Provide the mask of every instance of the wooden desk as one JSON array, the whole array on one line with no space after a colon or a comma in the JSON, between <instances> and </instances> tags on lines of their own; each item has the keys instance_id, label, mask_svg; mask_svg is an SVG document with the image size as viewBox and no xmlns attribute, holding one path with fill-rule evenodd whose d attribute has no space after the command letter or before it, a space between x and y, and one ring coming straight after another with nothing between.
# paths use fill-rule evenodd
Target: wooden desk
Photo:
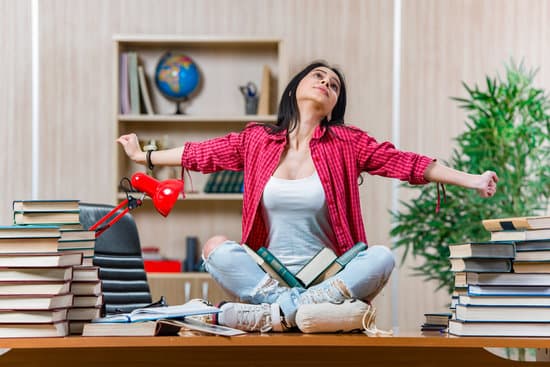
<instances>
[{"instance_id":1,"label":"wooden desk","mask_svg":"<svg viewBox=\"0 0 550 367\"><path fill-rule=\"evenodd\" d=\"M166 337L81 337L49 338L0 339L0 348L12 348L0 358L0 366L20 367L35 366L54 367L161 366L251 366L274 367L299 366L361 366L365 367L380 366L443 366L447 367L494 366L525 366L524 362L518 362L502 359L483 349L483 347L509 347L550 348L550 339L534 338L484 338L474 337L462 338L442 336L424 336L413 334L390 337L371 338L361 334L330 335L272 334L250 334L231 338L216 336Z\"/></svg>"}]
</instances>

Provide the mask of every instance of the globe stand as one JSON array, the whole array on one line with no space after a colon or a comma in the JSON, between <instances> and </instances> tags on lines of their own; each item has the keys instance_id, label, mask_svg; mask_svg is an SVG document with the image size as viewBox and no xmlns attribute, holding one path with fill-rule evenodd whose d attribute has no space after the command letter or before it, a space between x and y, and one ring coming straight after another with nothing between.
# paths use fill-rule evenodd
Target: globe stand
<instances>
[{"instance_id":1,"label":"globe stand","mask_svg":"<svg viewBox=\"0 0 550 367\"><path fill-rule=\"evenodd\" d=\"M184 108L188 106L186 106L183 108L182 109L181 104L185 104L189 102L189 98L187 97L186 97L179 101L176 101L176 110L174 114L177 115L184 115L186 114L184 110Z\"/></svg>"}]
</instances>

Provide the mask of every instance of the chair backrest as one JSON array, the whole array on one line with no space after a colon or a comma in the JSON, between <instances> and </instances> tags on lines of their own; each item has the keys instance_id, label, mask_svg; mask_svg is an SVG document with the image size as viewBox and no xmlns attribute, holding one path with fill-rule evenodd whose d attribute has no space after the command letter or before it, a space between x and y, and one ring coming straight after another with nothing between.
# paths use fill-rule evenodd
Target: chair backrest
<instances>
[{"instance_id":1,"label":"chair backrest","mask_svg":"<svg viewBox=\"0 0 550 367\"><path fill-rule=\"evenodd\" d=\"M101 279L104 298L105 312L109 314L121 312L129 312L136 308L151 304L151 296L143 263L137 227L132 216L128 213L96 239L94 259L93 263L100 268L99 274ZM112 210L114 206L102 204L80 203L80 221L86 230Z\"/></svg>"}]
</instances>

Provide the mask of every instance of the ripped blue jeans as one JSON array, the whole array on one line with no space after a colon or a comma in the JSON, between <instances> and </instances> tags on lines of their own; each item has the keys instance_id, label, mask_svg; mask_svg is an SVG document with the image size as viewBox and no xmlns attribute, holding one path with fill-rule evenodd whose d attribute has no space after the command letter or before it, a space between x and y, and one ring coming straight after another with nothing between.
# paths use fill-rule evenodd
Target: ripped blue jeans
<instances>
[{"instance_id":1,"label":"ripped blue jeans","mask_svg":"<svg viewBox=\"0 0 550 367\"><path fill-rule=\"evenodd\" d=\"M239 298L241 302L254 304L267 303L277 303L288 321L292 324L303 293L319 291L334 292L335 284L343 284L347 298L354 298L364 300L372 300L388 281L395 264L394 256L386 246L373 246L361 252L340 272L318 284L307 289L298 287L290 288L280 286L265 273L237 242L231 241L226 241L211 252L208 258L204 259L206 269L222 288Z\"/></svg>"}]
</instances>

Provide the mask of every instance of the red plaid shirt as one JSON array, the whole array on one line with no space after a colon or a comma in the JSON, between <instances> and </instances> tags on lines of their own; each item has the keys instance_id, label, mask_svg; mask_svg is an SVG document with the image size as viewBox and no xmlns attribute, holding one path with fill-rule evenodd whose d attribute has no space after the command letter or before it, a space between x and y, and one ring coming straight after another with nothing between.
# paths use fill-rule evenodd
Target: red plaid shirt
<instances>
[{"instance_id":1,"label":"red plaid shirt","mask_svg":"<svg viewBox=\"0 0 550 367\"><path fill-rule=\"evenodd\" d=\"M358 242L367 242L361 213L358 180L360 173L365 171L371 174L405 180L412 184L423 184L427 183L423 176L425 169L434 159L410 152L399 151L389 142L379 143L365 132L353 126L333 126L329 129L317 127L310 142L310 149L313 161L325 192L327 206L331 225L338 243L333 245L336 252L341 254ZM243 131L201 142L189 142L185 144L181 160L182 166L187 169L209 173L221 170L244 171L244 190L242 228L242 242L255 249L266 245L268 232L260 211L261 199L265 185L277 167L287 142L286 132L269 134L264 127L257 123L250 123Z\"/></svg>"}]
</instances>

